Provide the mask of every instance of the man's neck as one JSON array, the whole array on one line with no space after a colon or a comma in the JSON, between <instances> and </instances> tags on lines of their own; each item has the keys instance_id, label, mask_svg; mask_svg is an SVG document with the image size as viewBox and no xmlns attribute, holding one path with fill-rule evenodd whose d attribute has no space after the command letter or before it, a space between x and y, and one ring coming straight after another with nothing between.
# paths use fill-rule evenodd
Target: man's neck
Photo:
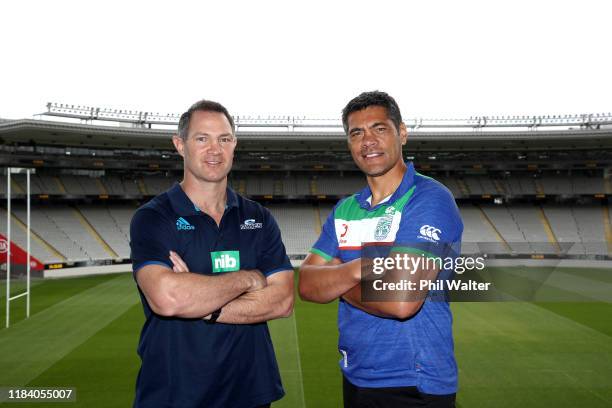
<instances>
[{"instance_id":1,"label":"man's neck","mask_svg":"<svg viewBox=\"0 0 612 408\"><path fill-rule=\"evenodd\" d=\"M226 192L227 184L227 178L226 178L219 182L209 182L201 181L189 176L186 174L183 181L180 183L185 193L194 204L202 211L212 216L222 214L225 209L227 198Z\"/></svg>"},{"instance_id":2,"label":"man's neck","mask_svg":"<svg viewBox=\"0 0 612 408\"><path fill-rule=\"evenodd\" d=\"M372 196L371 201L371 208L377 205L386 198L393 194L397 189L401 183L407 168L404 162L401 161L385 174L377 177L367 177L367 181L371 191Z\"/></svg>"}]
</instances>

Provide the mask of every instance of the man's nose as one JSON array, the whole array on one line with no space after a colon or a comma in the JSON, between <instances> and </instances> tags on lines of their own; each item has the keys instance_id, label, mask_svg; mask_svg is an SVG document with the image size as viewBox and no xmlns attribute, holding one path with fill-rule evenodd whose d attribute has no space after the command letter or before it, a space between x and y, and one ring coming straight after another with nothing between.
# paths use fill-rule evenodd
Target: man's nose
<instances>
[{"instance_id":1,"label":"man's nose","mask_svg":"<svg viewBox=\"0 0 612 408\"><path fill-rule=\"evenodd\" d=\"M375 134L371 130L367 129L364 131L364 135L362 139L362 147L370 147L376 145L378 141Z\"/></svg>"},{"instance_id":2,"label":"man's nose","mask_svg":"<svg viewBox=\"0 0 612 408\"><path fill-rule=\"evenodd\" d=\"M207 144L206 145L207 149L206 149L208 153L220 154L222 149L221 146L220 142L215 138L210 138Z\"/></svg>"}]
</instances>

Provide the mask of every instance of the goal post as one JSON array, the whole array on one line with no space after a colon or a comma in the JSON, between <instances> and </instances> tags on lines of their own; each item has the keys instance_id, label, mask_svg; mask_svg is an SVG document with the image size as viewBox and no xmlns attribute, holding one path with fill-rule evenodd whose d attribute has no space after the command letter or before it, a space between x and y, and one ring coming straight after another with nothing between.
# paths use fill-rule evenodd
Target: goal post
<instances>
[{"instance_id":1,"label":"goal post","mask_svg":"<svg viewBox=\"0 0 612 408\"><path fill-rule=\"evenodd\" d=\"M24 169L14 168L9 167L6 172L7 188L6 187L7 209L7 233L5 250L6 252L6 328L10 328L10 302L26 296L26 318L30 317L30 278L31 266L30 241L31 237L30 228L30 217L31 213L30 202L30 193L31 189L30 184L31 169L25 169L26 181L26 273L26 288L24 292L11 296L11 268L12 256L11 216L12 212L11 205L12 192L11 191L11 173L22 173Z\"/></svg>"}]
</instances>

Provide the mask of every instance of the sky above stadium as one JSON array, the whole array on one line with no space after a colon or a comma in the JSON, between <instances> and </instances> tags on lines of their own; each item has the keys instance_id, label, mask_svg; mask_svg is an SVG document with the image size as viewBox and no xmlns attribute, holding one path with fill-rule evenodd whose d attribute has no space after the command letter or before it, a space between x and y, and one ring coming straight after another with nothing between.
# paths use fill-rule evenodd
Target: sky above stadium
<instances>
[{"instance_id":1,"label":"sky above stadium","mask_svg":"<svg viewBox=\"0 0 612 408\"><path fill-rule=\"evenodd\" d=\"M45 111L46 102L179 114L197 99L206 98L223 102L233 114L290 115L336 118L347 100L365 90L385 90L396 98L406 118L459 118L483 115L519 115L612 112L612 26L609 21L612 5L608 0L558 1L391 0L365 1L178 1L174 2L100 1L4 1L0 7L2 54L0 69L0 118L24 118Z\"/></svg>"}]
</instances>

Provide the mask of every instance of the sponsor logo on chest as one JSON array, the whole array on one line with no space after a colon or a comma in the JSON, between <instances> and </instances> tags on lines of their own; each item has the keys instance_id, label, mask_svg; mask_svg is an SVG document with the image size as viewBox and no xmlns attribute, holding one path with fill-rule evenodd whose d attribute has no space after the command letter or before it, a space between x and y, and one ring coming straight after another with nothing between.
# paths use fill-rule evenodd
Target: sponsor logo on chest
<instances>
[{"instance_id":1,"label":"sponsor logo on chest","mask_svg":"<svg viewBox=\"0 0 612 408\"><path fill-rule=\"evenodd\" d=\"M366 218L358 220L350 220L336 219L335 224L338 243L340 248L349 249L360 249L363 243L380 242L393 242L395 240L401 219L401 212L396 210L394 206L389 206L382 215L376 217Z\"/></svg>"},{"instance_id":2,"label":"sponsor logo on chest","mask_svg":"<svg viewBox=\"0 0 612 408\"><path fill-rule=\"evenodd\" d=\"M258 222L257 223L255 219L247 219L240 225L240 229L243 230L261 229L263 227L263 223Z\"/></svg>"},{"instance_id":3,"label":"sponsor logo on chest","mask_svg":"<svg viewBox=\"0 0 612 408\"><path fill-rule=\"evenodd\" d=\"M212 272L216 273L238 271L240 268L240 255L239 251L216 251L210 253L211 257L212 265Z\"/></svg>"}]
</instances>

